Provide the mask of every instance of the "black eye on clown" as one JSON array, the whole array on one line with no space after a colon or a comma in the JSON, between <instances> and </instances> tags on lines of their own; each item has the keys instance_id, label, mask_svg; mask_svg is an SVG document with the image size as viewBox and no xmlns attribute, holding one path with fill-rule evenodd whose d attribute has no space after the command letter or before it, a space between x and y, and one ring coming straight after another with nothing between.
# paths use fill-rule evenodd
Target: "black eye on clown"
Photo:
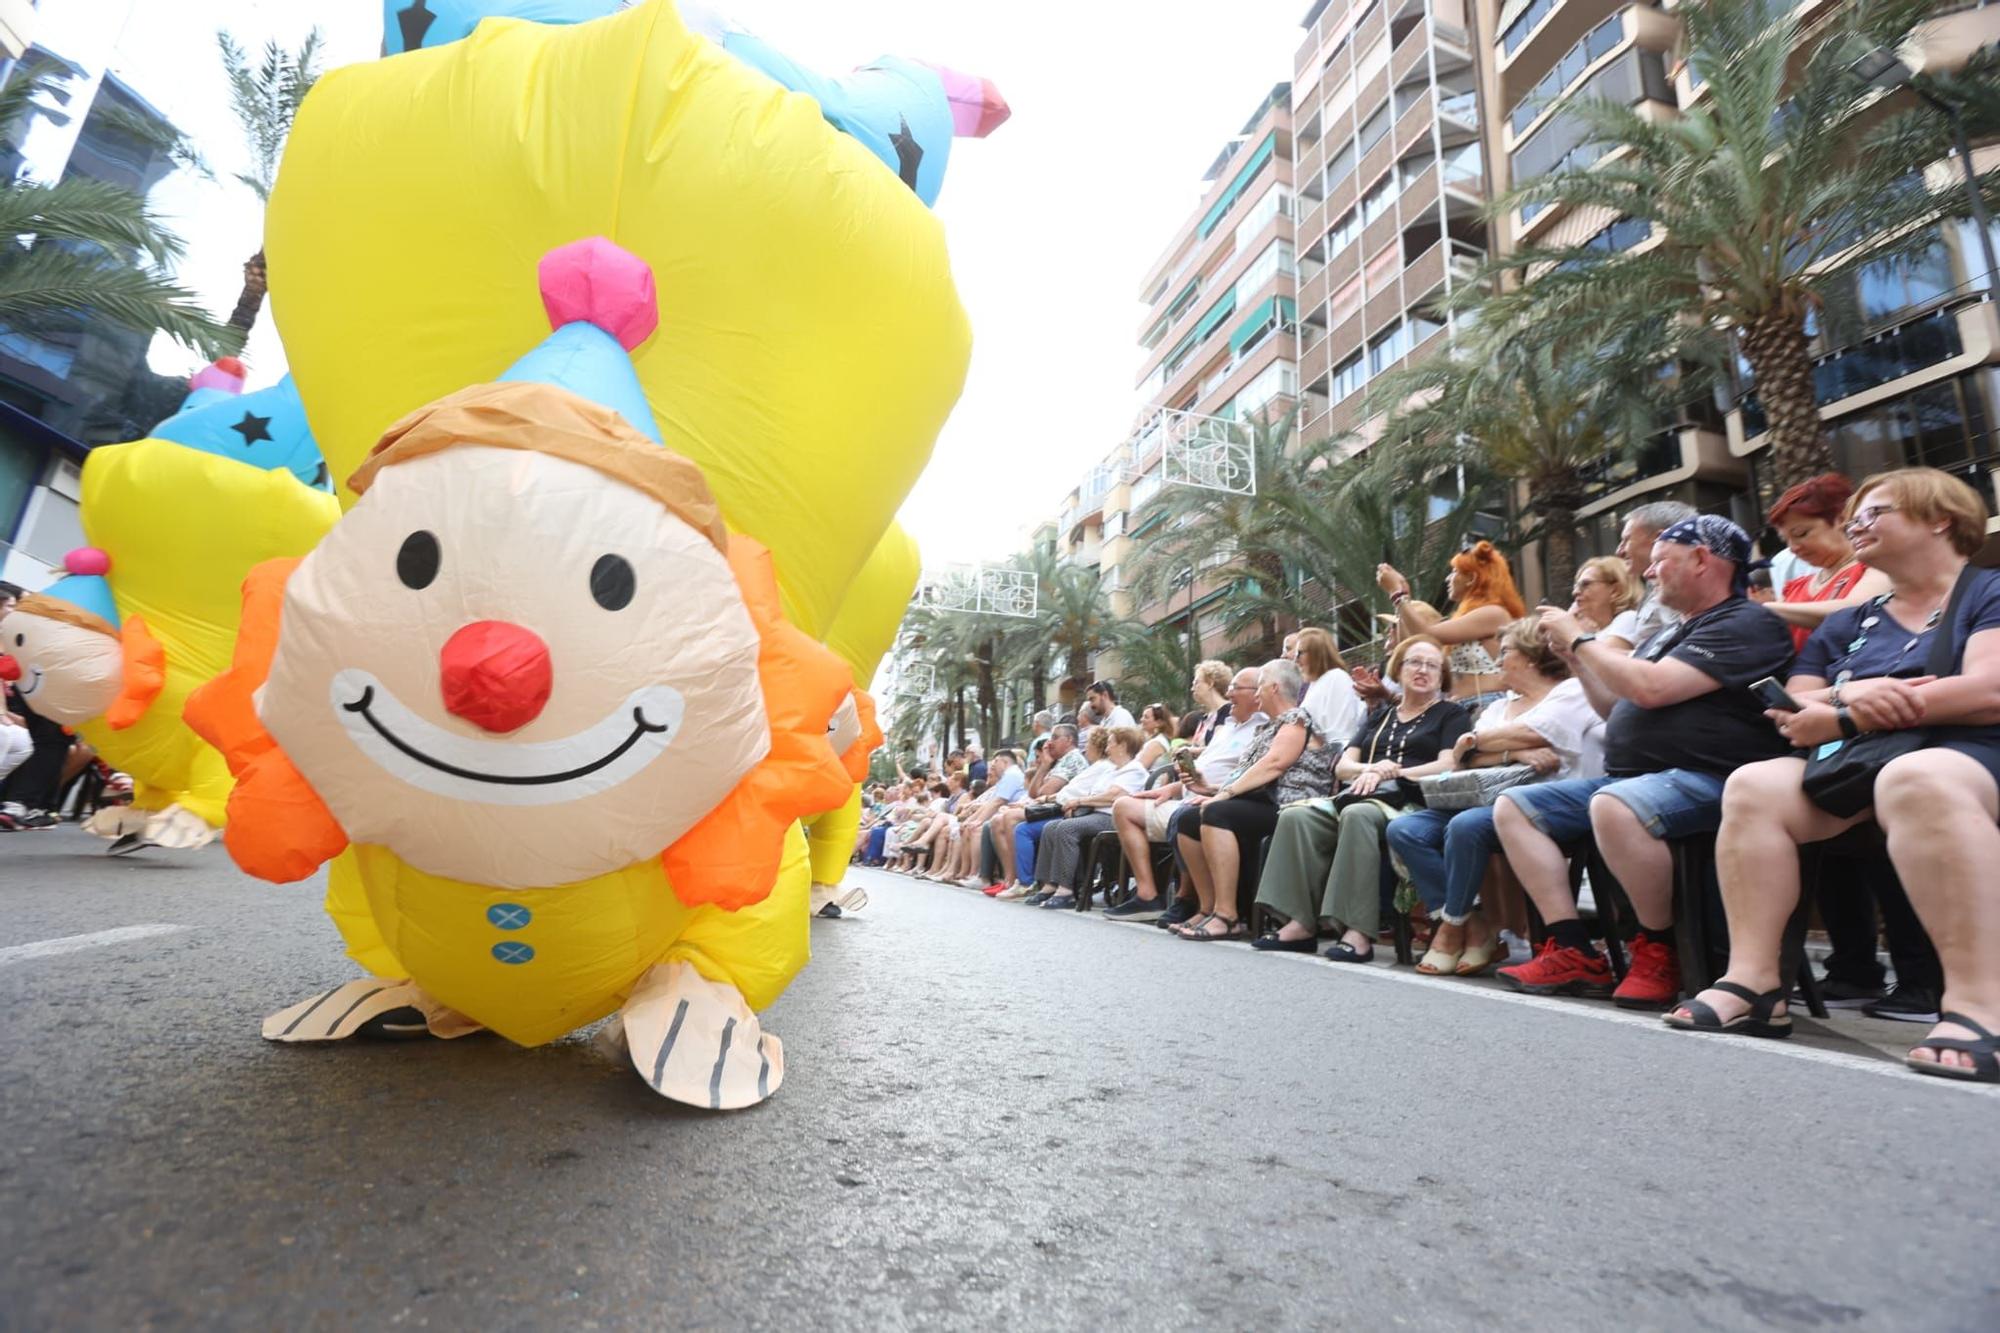
<instances>
[{"instance_id":1,"label":"black eye on clown","mask_svg":"<svg viewBox=\"0 0 2000 1333\"><path fill-rule=\"evenodd\" d=\"M437 537L429 531L419 530L407 535L399 549L396 559L396 573L404 585L414 590L424 589L433 582L438 572L441 559L441 549Z\"/></svg>"},{"instance_id":2,"label":"black eye on clown","mask_svg":"<svg viewBox=\"0 0 2000 1333\"><path fill-rule=\"evenodd\" d=\"M602 555L594 564L590 576L590 589L593 599L604 609L611 611L621 610L631 602L636 590L636 576L630 562L615 554Z\"/></svg>"}]
</instances>

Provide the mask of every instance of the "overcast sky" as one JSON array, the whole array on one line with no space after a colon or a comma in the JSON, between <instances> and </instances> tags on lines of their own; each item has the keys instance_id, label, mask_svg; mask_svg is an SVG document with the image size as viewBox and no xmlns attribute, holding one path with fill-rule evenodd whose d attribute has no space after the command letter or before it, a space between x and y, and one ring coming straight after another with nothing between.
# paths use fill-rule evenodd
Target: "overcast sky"
<instances>
[{"instance_id":1,"label":"overcast sky","mask_svg":"<svg viewBox=\"0 0 2000 1333\"><path fill-rule=\"evenodd\" d=\"M994 78L1013 107L1013 119L985 141L958 144L940 200L960 293L973 321L975 344L969 384L902 516L932 562L1002 558L1020 547L1026 527L1055 511L1068 488L1124 434L1134 416L1140 277L1197 200L1202 172L1275 82L1288 77L1307 0L1203 0L1183 4L1117 0L713 0L713 5L806 63L839 72L885 52L926 59ZM253 50L272 35L290 45L317 23L333 65L375 58L380 42L380 0L138 0L118 40L114 69L198 140L222 176L242 162L212 36L224 26ZM154 198L190 241L182 276L220 316L235 303L242 261L259 246L260 214L248 191L178 176ZM267 317L249 347L253 388L283 374L283 350ZM177 350L155 355L156 369L184 370L189 359Z\"/></svg>"}]
</instances>

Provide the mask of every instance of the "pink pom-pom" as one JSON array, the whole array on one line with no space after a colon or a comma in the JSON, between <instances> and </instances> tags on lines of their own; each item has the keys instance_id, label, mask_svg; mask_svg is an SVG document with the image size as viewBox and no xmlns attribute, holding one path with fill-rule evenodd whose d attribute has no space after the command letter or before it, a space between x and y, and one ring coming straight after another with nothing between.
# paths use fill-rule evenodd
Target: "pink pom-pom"
<instances>
[{"instance_id":1,"label":"pink pom-pom","mask_svg":"<svg viewBox=\"0 0 2000 1333\"><path fill-rule=\"evenodd\" d=\"M569 243L545 254L538 267L539 288L552 328L585 321L613 335L627 352L635 349L651 335L658 323L658 307L653 272L643 260L600 236Z\"/></svg>"},{"instance_id":2,"label":"pink pom-pom","mask_svg":"<svg viewBox=\"0 0 2000 1333\"><path fill-rule=\"evenodd\" d=\"M241 361L234 357L222 357L194 374L189 381L190 391L206 388L215 388L230 394L241 394L244 388L246 372Z\"/></svg>"},{"instance_id":3,"label":"pink pom-pom","mask_svg":"<svg viewBox=\"0 0 2000 1333\"><path fill-rule=\"evenodd\" d=\"M66 572L76 575L103 576L108 573L111 563L108 553L99 548L85 547L70 551L63 559Z\"/></svg>"}]
</instances>

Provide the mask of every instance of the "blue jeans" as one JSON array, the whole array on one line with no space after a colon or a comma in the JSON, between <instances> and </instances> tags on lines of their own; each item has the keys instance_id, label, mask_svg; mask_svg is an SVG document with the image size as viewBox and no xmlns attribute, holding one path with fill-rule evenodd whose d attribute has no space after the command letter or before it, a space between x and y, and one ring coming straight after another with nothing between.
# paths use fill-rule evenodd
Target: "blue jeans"
<instances>
[{"instance_id":1,"label":"blue jeans","mask_svg":"<svg viewBox=\"0 0 2000 1333\"><path fill-rule=\"evenodd\" d=\"M1021 823L1014 829L1013 836L1015 863L1015 880L1020 883L1031 884L1035 882L1035 868L1041 839L1044 831L1054 820Z\"/></svg>"},{"instance_id":2,"label":"blue jeans","mask_svg":"<svg viewBox=\"0 0 2000 1333\"><path fill-rule=\"evenodd\" d=\"M1579 779L1522 785L1502 792L1498 799L1512 801L1537 829L1561 846L1571 846L1591 836L1589 808L1592 798L1600 792L1625 804L1656 839L1670 839L1717 831L1725 777L1683 769L1672 769L1623 779L1601 778Z\"/></svg>"},{"instance_id":3,"label":"blue jeans","mask_svg":"<svg viewBox=\"0 0 2000 1333\"><path fill-rule=\"evenodd\" d=\"M1399 815L1387 825L1386 838L1394 854L1402 860L1420 897L1433 914L1458 925L1466 920L1476 900L1492 855L1500 850L1491 807L1481 807L1459 811L1411 810Z\"/></svg>"}]
</instances>

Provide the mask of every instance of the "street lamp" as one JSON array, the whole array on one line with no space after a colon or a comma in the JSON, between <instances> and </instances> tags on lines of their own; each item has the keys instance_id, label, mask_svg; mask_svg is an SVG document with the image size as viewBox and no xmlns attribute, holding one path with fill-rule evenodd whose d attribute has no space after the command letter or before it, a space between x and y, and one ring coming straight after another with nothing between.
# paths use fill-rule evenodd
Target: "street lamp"
<instances>
[{"instance_id":1,"label":"street lamp","mask_svg":"<svg viewBox=\"0 0 2000 1333\"><path fill-rule=\"evenodd\" d=\"M1990 294L2000 299L2000 259L1996 259L1991 222L1981 195L1973 157L1960 111L1950 102L1914 83L1914 73L1895 51L1885 47L1877 47L1863 55L1850 66L1850 70L1868 86L1887 92L1905 87L1945 115L1950 125L1965 179L1971 212L1981 245L1985 267L1985 284Z\"/></svg>"}]
</instances>

